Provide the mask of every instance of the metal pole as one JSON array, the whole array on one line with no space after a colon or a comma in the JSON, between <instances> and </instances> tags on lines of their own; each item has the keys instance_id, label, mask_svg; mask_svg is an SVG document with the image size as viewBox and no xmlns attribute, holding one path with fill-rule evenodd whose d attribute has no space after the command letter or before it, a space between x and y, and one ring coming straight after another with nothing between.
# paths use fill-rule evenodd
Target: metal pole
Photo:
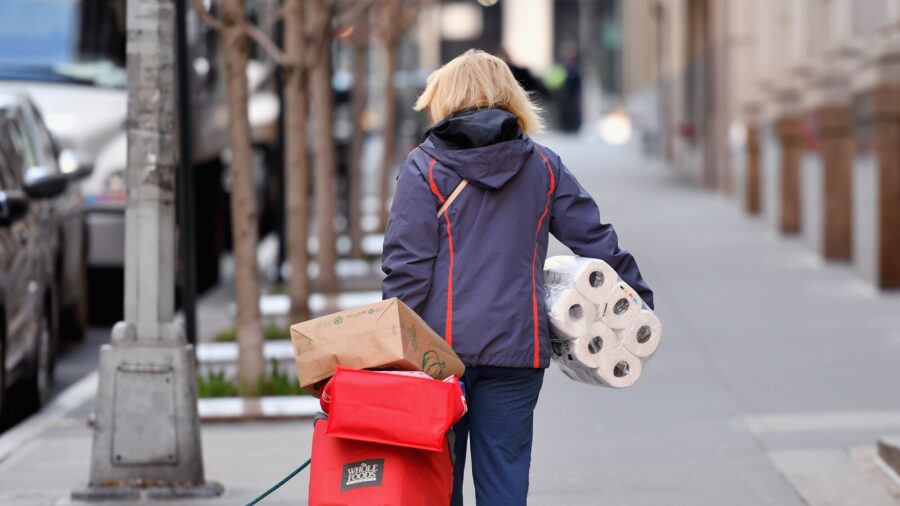
<instances>
[{"instance_id":1,"label":"metal pole","mask_svg":"<svg viewBox=\"0 0 900 506\"><path fill-rule=\"evenodd\" d=\"M205 480L196 395L196 359L193 346L186 343L182 324L174 319L175 271L175 238L177 191L178 147L176 116L176 3L171 0L127 0L128 133L127 198L125 220L125 319L113 327L110 344L101 346L89 484L72 492L72 499L136 501L145 498L171 499L189 497L210 497L222 494L223 486Z\"/></svg>"},{"instance_id":2,"label":"metal pole","mask_svg":"<svg viewBox=\"0 0 900 506\"><path fill-rule=\"evenodd\" d=\"M187 28L186 24L187 10L186 0L175 0L176 12L176 49L178 118L179 134L179 183L177 187L180 255L181 259L181 300L184 317L186 338L189 344L196 344L196 252L195 241L196 233L194 201L194 176L192 164L192 139L190 69L187 51Z\"/></svg>"},{"instance_id":3,"label":"metal pole","mask_svg":"<svg viewBox=\"0 0 900 506\"><path fill-rule=\"evenodd\" d=\"M278 188L284 188L286 179L284 154L285 144L285 100L284 95L285 81L283 67L278 65L275 72L275 86L279 104L277 140L273 156L275 164L275 172L278 179ZM282 268L287 260L287 238L284 191L278 191L275 219L278 242L278 254L276 274L276 282L283 282ZM284 22L278 22L273 32L279 44L283 47Z\"/></svg>"},{"instance_id":4,"label":"metal pole","mask_svg":"<svg viewBox=\"0 0 900 506\"><path fill-rule=\"evenodd\" d=\"M669 155L667 147L668 143L668 124L667 103L668 99L667 94L667 87L664 64L665 54L665 41L667 35L665 31L666 19L666 12L665 7L662 2L657 2L653 7L654 18L656 23L656 63L658 103L658 143L659 154L664 157L667 161L671 161Z\"/></svg>"}]
</instances>

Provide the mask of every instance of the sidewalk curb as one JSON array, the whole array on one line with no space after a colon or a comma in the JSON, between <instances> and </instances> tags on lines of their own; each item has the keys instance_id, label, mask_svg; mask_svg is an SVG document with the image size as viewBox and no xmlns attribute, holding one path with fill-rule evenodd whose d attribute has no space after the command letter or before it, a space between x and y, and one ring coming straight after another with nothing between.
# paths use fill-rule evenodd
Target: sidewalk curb
<instances>
[{"instance_id":1,"label":"sidewalk curb","mask_svg":"<svg viewBox=\"0 0 900 506\"><path fill-rule=\"evenodd\" d=\"M239 347L237 342L200 342L195 345L196 355L199 366L214 367L228 365L236 366L239 356ZM295 353L291 339L266 340L263 345L263 355L266 362L277 361L288 361L293 367L295 360Z\"/></svg>"},{"instance_id":2,"label":"sidewalk curb","mask_svg":"<svg viewBox=\"0 0 900 506\"><path fill-rule=\"evenodd\" d=\"M227 398L198 400L198 411L202 422L207 423L239 422L243 421L311 419L320 409L318 399L304 395L293 397L265 397L258 399ZM63 391L41 410L0 435L0 461L1 463L26 444L68 419L70 414L96 395L98 374L95 370Z\"/></svg>"},{"instance_id":3,"label":"sidewalk curb","mask_svg":"<svg viewBox=\"0 0 900 506\"><path fill-rule=\"evenodd\" d=\"M94 371L63 391L41 410L7 431L0 436L0 462L2 462L20 448L29 442L35 439L67 418L74 411L96 395L98 378L98 373Z\"/></svg>"},{"instance_id":4,"label":"sidewalk curb","mask_svg":"<svg viewBox=\"0 0 900 506\"><path fill-rule=\"evenodd\" d=\"M268 421L283 420L312 419L320 410L319 399L306 395L298 396L274 396L258 398L247 398L233 397L198 399L198 413L202 423L226 423L264 420Z\"/></svg>"},{"instance_id":5,"label":"sidewalk curb","mask_svg":"<svg viewBox=\"0 0 900 506\"><path fill-rule=\"evenodd\" d=\"M898 486L900 486L900 476L881 456L877 455L874 458L875 463L888 479Z\"/></svg>"}]
</instances>

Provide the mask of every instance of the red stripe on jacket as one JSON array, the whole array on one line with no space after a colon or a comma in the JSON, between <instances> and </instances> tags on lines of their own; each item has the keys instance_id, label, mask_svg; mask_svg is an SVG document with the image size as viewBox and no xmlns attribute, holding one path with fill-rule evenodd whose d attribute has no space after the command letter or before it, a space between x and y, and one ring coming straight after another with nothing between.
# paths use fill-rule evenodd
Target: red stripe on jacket
<instances>
[{"instance_id":1,"label":"red stripe on jacket","mask_svg":"<svg viewBox=\"0 0 900 506\"><path fill-rule=\"evenodd\" d=\"M551 200L552 194L555 189L555 180L550 162L540 149L536 147L538 153L546 164L549 175L549 187L544 210L539 220L535 234L535 243L532 264L532 286L534 334L534 351L533 364L534 368L540 368L540 350L538 305L536 287L536 272L535 272L539 241L538 240L543 221L548 213Z\"/></svg>"},{"instance_id":2,"label":"red stripe on jacket","mask_svg":"<svg viewBox=\"0 0 900 506\"><path fill-rule=\"evenodd\" d=\"M454 251L450 217L449 219L449 209L443 213L445 221L446 231L448 236L449 252L449 257L447 299L447 303L445 329L445 339L448 344L452 346L452 311L453 277ZM441 194L433 178L433 168L437 160L433 158L429 164L429 185L432 192L439 200L442 205L446 201Z\"/></svg>"}]
</instances>

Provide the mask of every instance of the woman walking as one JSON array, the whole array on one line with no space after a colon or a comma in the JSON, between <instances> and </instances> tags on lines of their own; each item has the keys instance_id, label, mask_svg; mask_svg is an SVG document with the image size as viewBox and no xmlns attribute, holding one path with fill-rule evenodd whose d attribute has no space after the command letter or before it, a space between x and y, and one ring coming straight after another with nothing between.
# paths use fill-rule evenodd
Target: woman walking
<instances>
[{"instance_id":1,"label":"woman walking","mask_svg":"<svg viewBox=\"0 0 900 506\"><path fill-rule=\"evenodd\" d=\"M383 245L384 297L399 297L446 339L467 367L463 380L467 390L469 412L455 427L456 457L452 505L461 505L467 444L471 443L473 474L478 506L513 506L526 504L532 442L533 413L550 359L549 336L544 307L543 267L550 232L578 255L603 259L653 307L653 294L643 280L633 257L619 247L613 226L602 223L596 203L553 152L528 137L542 128L539 112L503 61L482 51L470 50L431 74L414 108L427 111L434 124L421 144L409 154L401 169Z\"/></svg>"}]
</instances>

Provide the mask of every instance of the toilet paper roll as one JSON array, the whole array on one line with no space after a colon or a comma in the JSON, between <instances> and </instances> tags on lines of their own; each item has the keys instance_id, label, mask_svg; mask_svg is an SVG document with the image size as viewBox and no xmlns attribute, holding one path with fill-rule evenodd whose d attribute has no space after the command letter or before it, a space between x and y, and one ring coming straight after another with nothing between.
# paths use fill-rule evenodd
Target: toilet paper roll
<instances>
[{"instance_id":1,"label":"toilet paper roll","mask_svg":"<svg viewBox=\"0 0 900 506\"><path fill-rule=\"evenodd\" d=\"M595 368L600 366L603 362L602 356L614 353L617 348L621 346L619 338L616 332L600 321L595 321L588 326L585 332L578 337L574 343L573 352L576 360L589 368Z\"/></svg>"},{"instance_id":2,"label":"toilet paper roll","mask_svg":"<svg viewBox=\"0 0 900 506\"><path fill-rule=\"evenodd\" d=\"M619 336L624 347L629 351L640 358L647 359L651 357L657 350L661 341L662 335L662 325L658 317L650 309L642 309L639 314L632 323L619 331Z\"/></svg>"},{"instance_id":3,"label":"toilet paper roll","mask_svg":"<svg viewBox=\"0 0 900 506\"><path fill-rule=\"evenodd\" d=\"M544 267L545 277L549 271L566 269L574 263L576 257L569 255L559 255L550 257L545 260Z\"/></svg>"},{"instance_id":4,"label":"toilet paper roll","mask_svg":"<svg viewBox=\"0 0 900 506\"><path fill-rule=\"evenodd\" d=\"M573 380L584 383L594 385L601 385L599 379L594 375L594 371L578 361L575 357L573 341L551 341L551 359L560 369L566 376Z\"/></svg>"},{"instance_id":5,"label":"toilet paper roll","mask_svg":"<svg viewBox=\"0 0 900 506\"><path fill-rule=\"evenodd\" d=\"M576 291L571 289L549 289L545 298L549 326L554 337L563 340L573 340L584 333L587 329L589 324L596 319L595 307Z\"/></svg>"},{"instance_id":6,"label":"toilet paper roll","mask_svg":"<svg viewBox=\"0 0 900 506\"><path fill-rule=\"evenodd\" d=\"M604 305L600 311L601 313L600 319L611 328L616 329L621 329L631 325L635 322L643 307L644 303L637 293L626 283L622 281L618 281L615 288L607 299Z\"/></svg>"},{"instance_id":7,"label":"toilet paper roll","mask_svg":"<svg viewBox=\"0 0 900 506\"><path fill-rule=\"evenodd\" d=\"M555 256L547 260L544 266L545 284L552 285L572 286L593 304L598 305L604 304L609 297L619 279L615 270L602 260L590 258L566 256Z\"/></svg>"},{"instance_id":8,"label":"toilet paper roll","mask_svg":"<svg viewBox=\"0 0 900 506\"><path fill-rule=\"evenodd\" d=\"M613 388L626 388L634 384L639 378L642 372L642 363L640 359L623 347L619 347L613 352L600 355L601 357L601 363L593 372L594 377L603 385Z\"/></svg>"}]
</instances>

